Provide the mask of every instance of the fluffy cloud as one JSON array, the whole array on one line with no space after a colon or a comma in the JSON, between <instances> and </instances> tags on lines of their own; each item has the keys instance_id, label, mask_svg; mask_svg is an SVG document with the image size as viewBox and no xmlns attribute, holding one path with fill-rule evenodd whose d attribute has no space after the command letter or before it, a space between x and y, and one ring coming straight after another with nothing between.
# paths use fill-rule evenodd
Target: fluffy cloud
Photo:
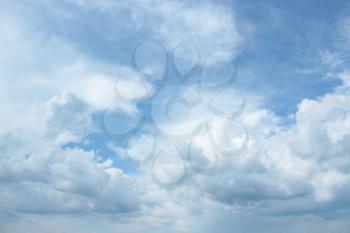
<instances>
[{"instance_id":1,"label":"fluffy cloud","mask_svg":"<svg viewBox=\"0 0 350 233\"><path fill-rule=\"evenodd\" d=\"M292 199L296 200L303 197L313 204L305 209L305 205L299 212L312 212L316 209L322 208L335 210L339 207L337 203L344 203L344 193L348 193L349 175L348 167L349 161L349 147L347 142L349 138L348 118L350 113L349 99L350 95L348 82L349 78L348 73L339 75L343 81L343 85L337 88L334 92L314 100L306 99L300 103L298 110L294 116L295 122L286 126L280 125L278 117L262 109L249 109L240 117L247 127L249 134L249 142L245 151L240 154L226 153L222 154L222 164L211 178L201 177L197 178L198 185L207 192L212 199L233 206L241 205L249 207L253 205L257 208L268 209L277 204L261 205L269 200L285 200L286 204ZM198 145L205 151L206 145ZM223 137L231 137L228 133ZM294 206L293 211L298 212Z\"/></svg>"},{"instance_id":2,"label":"fluffy cloud","mask_svg":"<svg viewBox=\"0 0 350 233\"><path fill-rule=\"evenodd\" d=\"M57 96L51 99L48 103L48 113L46 117L48 135L58 141L59 144L64 144L65 141L69 142L73 142L80 139L83 135L85 130L91 125L90 112L87 104L73 95L71 94L65 94L61 97Z\"/></svg>"},{"instance_id":3,"label":"fluffy cloud","mask_svg":"<svg viewBox=\"0 0 350 233\"><path fill-rule=\"evenodd\" d=\"M118 229L134 229L136 233L139 226L145 225L160 229L164 225L184 230L189 228L193 216L211 214L206 209L224 206L244 215L252 210L256 213L266 215L312 214L321 215L326 212L347 208L350 177L349 167L350 109L350 79L347 73L339 74L342 85L332 92L317 99L305 99L299 104L297 112L291 116L293 123L281 124L285 121L248 95L245 111L241 112L244 100L233 92L218 97L211 93L202 94L201 105L191 108L194 112L184 124L177 116L175 122L163 122L156 111L152 113L160 129L185 131L200 123L213 119L213 115L233 111L238 107L235 118L227 118L225 114L200 131L199 136L174 143L151 133L140 134L127 145L109 145L117 155L136 161L136 174L127 174L103 154L108 150L98 151L83 149L83 144L90 129L96 127L91 116L108 108L116 108L129 116L145 110L137 105L137 100L148 95L154 89L152 76L162 74L163 68L152 65L166 65L155 58L144 56L164 53L163 46L139 48L139 54L135 54L135 64L120 63L114 65L89 51L84 51L85 37L74 40L66 35L50 34L24 22L28 12L24 11L24 20L14 6L7 2L8 13L0 9L1 46L4 52L0 56L0 83L4 90L0 93L1 107L5 113L1 115L0 164L2 168L0 172L0 205L2 214L8 216L59 214L72 214L112 216L114 221L121 224ZM76 9L118 14L121 9L128 9L126 18L131 19L134 29L150 35L150 39L159 39L166 49L172 50L182 43L198 50L201 54L186 54L197 51L184 48L174 53L188 62L192 59L206 60L205 69L234 58L242 41L233 14L223 6L208 1L195 6L190 3L141 1L92 1L80 0L74 1ZM331 66L339 65L330 54L324 53L321 58ZM70 19L69 10L59 4L56 13ZM179 100L179 108L169 113L178 116L186 115ZM208 77L214 79L225 74L210 71ZM171 90L166 94L183 93L190 87L178 90ZM211 104L219 104L214 111L205 112ZM112 41L118 33L111 35L99 28ZM52 1L41 7L52 9ZM157 142L157 151L151 146ZM155 110L162 110L157 104Z\"/></svg>"},{"instance_id":4,"label":"fluffy cloud","mask_svg":"<svg viewBox=\"0 0 350 233\"><path fill-rule=\"evenodd\" d=\"M196 199L203 193L212 201L247 211L254 209L258 212L272 214L293 212L298 213L315 213L316 209L321 210L319 214L329 211L337 211L340 204L350 200L343 195L349 192L349 172L347 168L349 163L348 155L350 151L347 141L349 137L349 127L348 120L350 112L349 100L350 96L349 76L346 72L338 75L343 83L333 92L314 100L306 99L299 104L298 111L291 116L294 120L288 124L282 124L283 119L269 111L247 100L247 106L244 112L238 119L221 118L220 122L216 121L213 128L208 128L199 135L191 139L190 143L186 140L173 144L157 139L157 151L152 151L160 157L168 158L168 161L156 161L162 165L155 169L155 174L149 174L150 168L147 163L151 164L152 160L141 165L145 167L144 173L166 179L164 183L176 184L180 191L182 186L194 188ZM147 148L146 152L152 152L149 144L151 136L144 135L137 142L130 144L129 155L134 159L140 157L140 148ZM245 135L235 123L239 121L246 127L249 137L245 148L242 148ZM201 111L202 115L196 117L197 121L212 119ZM221 107L229 106L230 102L221 101ZM176 183L185 174L186 179L183 183ZM179 159L169 160L174 157L171 151L175 151ZM178 146L178 151L171 149L174 145ZM294 202L300 203L294 206L287 204ZM187 170L183 170L184 163ZM166 175L159 174L166 171ZM214 141L220 142L218 146Z\"/></svg>"},{"instance_id":5,"label":"fluffy cloud","mask_svg":"<svg viewBox=\"0 0 350 233\"><path fill-rule=\"evenodd\" d=\"M145 184L151 181L147 178L128 175L113 165L112 161L92 150L85 150L78 146L66 147L69 143L82 142L92 125L92 114L111 107L130 113L137 112L134 99L141 98L153 89L145 79L142 86L139 80L145 78L141 73L123 65L112 65L89 58L67 39L49 34L24 22L30 9L26 9L21 16L15 6L7 2L8 14L2 14L1 27L5 32L1 37L3 48L6 53L2 53L1 78L1 86L7 88L1 94L3 113L1 117L2 124L11 120L14 124L7 124L1 131L1 155L0 163L3 168L1 172L1 212L6 215L39 214L94 213L129 216L138 215L146 216L147 224L158 226L169 223L171 218L180 213L187 213L187 208L176 204L167 197L166 193L158 194L160 188L151 183L148 191ZM156 202L162 195L164 202L160 204ZM24 92L25 96L17 95ZM88 179L81 179L82 175ZM163 220L158 220L161 215Z\"/></svg>"},{"instance_id":6,"label":"fluffy cloud","mask_svg":"<svg viewBox=\"0 0 350 233\"><path fill-rule=\"evenodd\" d=\"M2 189L1 196L1 204L3 211L16 211L22 213L65 213L96 212L124 213L137 211L140 207L140 201L141 193L137 194L137 188L131 178L118 169L113 167L111 160L104 159L94 152L76 148L65 148L60 145L65 143L79 141L83 136L84 131L90 127L90 113L85 102L72 95L56 96L48 102L48 114L42 118L46 119L47 129L46 133L42 135L36 135L36 143L32 145L30 138L26 138L19 130L18 135L10 133L1 137L1 148L2 154L0 162L3 168L1 172ZM81 176L90 177L82 180Z\"/></svg>"}]
</instances>

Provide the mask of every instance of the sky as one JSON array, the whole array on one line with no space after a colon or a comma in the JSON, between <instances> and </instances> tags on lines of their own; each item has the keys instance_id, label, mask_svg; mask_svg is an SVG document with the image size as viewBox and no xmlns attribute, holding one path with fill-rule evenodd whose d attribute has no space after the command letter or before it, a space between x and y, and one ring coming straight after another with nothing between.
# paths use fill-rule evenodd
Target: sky
<instances>
[{"instance_id":1,"label":"sky","mask_svg":"<svg viewBox=\"0 0 350 233\"><path fill-rule=\"evenodd\" d=\"M34 0L22 1L0 0L0 233L38 232L83 233L213 233L268 233L324 232L347 233L350 226L350 76L348 54L350 50L350 3L345 0L326 1L228 0L168 0Z\"/></svg>"}]
</instances>

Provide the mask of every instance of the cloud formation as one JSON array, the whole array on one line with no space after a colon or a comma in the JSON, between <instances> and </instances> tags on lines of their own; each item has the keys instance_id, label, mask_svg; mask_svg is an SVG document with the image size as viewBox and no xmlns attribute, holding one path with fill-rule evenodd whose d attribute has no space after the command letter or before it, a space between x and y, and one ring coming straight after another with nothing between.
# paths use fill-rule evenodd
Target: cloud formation
<instances>
[{"instance_id":1,"label":"cloud formation","mask_svg":"<svg viewBox=\"0 0 350 233\"><path fill-rule=\"evenodd\" d=\"M326 78L337 81L337 86L315 98L302 95L292 114L278 114L268 99L248 87L244 96L237 86L230 86L225 81L235 78L234 84L244 84L243 76L250 73L259 78L255 65L248 62L252 55L244 52L245 43L250 43L253 36L261 32L239 27L237 17L244 15L228 3L168 1L106 1L69 0L62 2L46 1L18 4L6 0L0 12L0 51L0 105L2 112L0 119L0 216L5 216L0 223L5 232L21 232L24 228L43 232L50 222L65 232L87 232L102 230L106 232L163 232L166 227L171 232L210 232L218 223L222 232L228 232L232 216L235 225L243 232L257 231L251 223L256 221L263 232L271 232L269 226L272 221L279 222L271 230L278 232L287 224L298 224L288 232L310 229L316 232L332 229L346 230L349 207L350 159L350 73L342 66L347 62L342 53L331 48L320 48L315 61L327 71ZM202 75L198 78L200 89L192 82L164 88L157 83L168 74L169 61L174 62L175 71L182 74L201 63ZM151 115L154 125L146 124L129 142L127 137L116 137L107 134L101 127L102 122L111 132L133 127L134 122L147 114ZM346 19L340 21L337 33L345 40L336 45L347 43L349 32ZM70 217L89 225L98 224L101 228L75 227ZM152 108L146 108L141 101L154 94ZM274 19L283 19L283 14L273 7ZM197 136L183 137L199 125ZM321 230L304 218L316 218ZM299 75L314 74L316 70L312 66L308 72L295 72ZM163 101L174 96L171 109ZM270 27L280 28L280 21ZM245 5L244 11L254 10ZM122 116L115 121L113 114ZM220 89L212 88L217 83Z\"/></svg>"}]
</instances>

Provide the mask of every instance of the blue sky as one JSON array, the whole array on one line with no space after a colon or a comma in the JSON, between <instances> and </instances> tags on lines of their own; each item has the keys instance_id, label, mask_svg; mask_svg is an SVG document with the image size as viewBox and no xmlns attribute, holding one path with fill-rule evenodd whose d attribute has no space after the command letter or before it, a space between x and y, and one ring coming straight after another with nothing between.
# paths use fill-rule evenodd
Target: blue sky
<instances>
[{"instance_id":1,"label":"blue sky","mask_svg":"<svg viewBox=\"0 0 350 233\"><path fill-rule=\"evenodd\" d=\"M24 2L4 0L0 4L0 109L0 232L63 232L72 233L167 232L210 233L214 231L243 233L262 232L329 232L344 233L349 229L350 188L350 77L348 55L350 51L350 4L346 1L256 1L104 0L100 1L84 0L31 0Z\"/></svg>"}]
</instances>

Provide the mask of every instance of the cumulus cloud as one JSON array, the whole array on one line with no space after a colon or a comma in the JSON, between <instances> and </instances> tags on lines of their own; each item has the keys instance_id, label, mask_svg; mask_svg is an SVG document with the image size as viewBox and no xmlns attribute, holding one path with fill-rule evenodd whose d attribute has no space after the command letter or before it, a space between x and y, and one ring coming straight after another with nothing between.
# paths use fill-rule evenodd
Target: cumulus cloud
<instances>
[{"instance_id":1,"label":"cumulus cloud","mask_svg":"<svg viewBox=\"0 0 350 233\"><path fill-rule=\"evenodd\" d=\"M46 133L35 137L36 143L32 144L32 139L24 136L20 131L18 134L10 133L1 137L1 147L2 155L0 160L3 168L1 172L2 191L1 204L3 211L26 213L65 213L96 212L124 213L137 211L140 207L139 201L141 196L131 178L118 169L112 166L113 161L103 158L94 151L87 151L77 148L63 148L62 144L79 141L84 135L84 131L90 127L91 123L89 110L86 103L72 95L56 96L48 102L47 115L42 118L46 119L47 129ZM82 180L81 176L90 177Z\"/></svg>"},{"instance_id":2,"label":"cumulus cloud","mask_svg":"<svg viewBox=\"0 0 350 233\"><path fill-rule=\"evenodd\" d=\"M139 48L134 55L134 64L119 63L114 65L98 56L93 57L91 51L87 52L78 44L87 42L80 38L74 41L67 35L52 35L35 27L28 27L18 12L15 5L7 4L10 13L0 14L1 46L5 52L0 55L0 83L5 91L0 93L2 113L0 121L4 127L0 132L1 169L0 213L9 216L63 214L117 216L112 222L120 223L123 227L137 231L142 224L162 230L162 226L172 226L184 230L189 229L194 216L211 214L205 209L223 207L238 213L255 213L264 215L317 214L346 208L341 203L349 203L350 149L348 141L350 137L350 80L348 72L337 74L342 84L332 92L315 99L305 99L299 103L297 111L290 116L292 122L285 125L283 117L277 115L250 96L244 98L232 89L219 95L208 92L202 93L200 104L186 105L183 101L173 102L176 112L167 112L161 104L169 94L180 94L192 103L193 94L187 92L192 86L182 86L177 90L170 88L163 97L158 91L152 116L157 129L156 133L146 131L152 126L146 125L147 130L137 135L126 145L108 141L109 148L101 150L87 149L81 144L94 126L93 116L107 108L126 113L128 120L145 110L138 105L138 100L154 93L154 82L163 74L166 56L164 49L175 50L175 55L186 62L198 59L204 63L204 71L210 84L223 76L227 79L226 68L230 74L236 67L219 66L235 57L242 42L242 37L237 28L234 14L223 5L206 2L197 5L185 2L147 1L95 1L80 0L67 2L81 11L88 10L118 15L120 9L127 9L127 19L131 19L135 27L164 46ZM136 174L129 174L106 156L108 149L118 156L136 161ZM181 136L198 125L202 126L199 135L170 143L168 135L176 131ZM322 61L331 67L339 65L338 57L333 54L326 52L321 54ZM175 121L165 121L160 114L175 115ZM59 5L59 11L69 18L69 10ZM155 52L163 55L162 62L151 56ZM51 1L46 6L52 10ZM186 46L176 50L182 43ZM206 125L207 120L213 123Z\"/></svg>"},{"instance_id":3,"label":"cumulus cloud","mask_svg":"<svg viewBox=\"0 0 350 233\"><path fill-rule=\"evenodd\" d=\"M295 120L291 125L280 125L279 117L263 109L249 109L240 117L242 122L245 122L249 133L249 142L245 151L239 155L223 153L222 162L214 176L208 178L198 177L197 181L200 187L206 191L212 199L232 206L247 205L256 205L257 210L261 204L269 200L285 200L286 204L292 199L297 199L301 196L306 198L310 197L313 201L313 207L309 206L307 211L314 212L314 208L320 208L327 202L327 208L338 208L336 202L344 202L344 196L340 193L348 193L349 174L347 167L349 163L349 147L347 142L349 134L348 126L349 106L349 86L347 82L348 74L340 74L344 84L333 92L314 100L305 99L300 104L298 110L293 116ZM198 145L205 151L206 144ZM267 208L263 204L262 209ZM300 212L306 212L303 208ZM224 136L230 137L229 133Z\"/></svg>"},{"instance_id":4,"label":"cumulus cloud","mask_svg":"<svg viewBox=\"0 0 350 233\"><path fill-rule=\"evenodd\" d=\"M175 213L187 213L187 208L175 204L168 199L161 204L152 199L161 197L145 191L143 182L151 182L140 177L128 175L114 166L111 160L105 158L96 151L83 149L78 146L66 147L69 143L81 142L92 126L92 114L112 107L128 113L138 111L134 100L149 94L144 90L151 91L151 86L141 73L123 65L111 65L88 57L65 38L51 35L32 26L26 27L22 20L11 20L1 17L1 25L5 33L1 38L3 47L9 53L2 53L1 85L7 89L1 94L3 107L2 124L10 119L14 122L1 129L1 162L2 166L1 177L2 188L1 195L1 212L8 215L36 214L34 215L76 213L95 213L129 216L142 214L150 220L146 222L157 226L170 222ZM9 15L15 19L22 19L28 16L26 11L20 17L15 5L8 4ZM169 216L159 221L160 216L164 217L164 212ZM12 47L17 49L11 52L6 47ZM17 65L6 66L16 60ZM22 97L17 93L25 93L26 97ZM80 179L83 175L87 179ZM144 83L140 85L141 78Z\"/></svg>"},{"instance_id":5,"label":"cumulus cloud","mask_svg":"<svg viewBox=\"0 0 350 233\"><path fill-rule=\"evenodd\" d=\"M65 95L53 97L48 103L48 113L46 117L48 135L54 138L60 143L69 142L73 142L83 137L84 131L88 128L91 123L90 112L86 103L71 94L63 94Z\"/></svg>"},{"instance_id":6,"label":"cumulus cloud","mask_svg":"<svg viewBox=\"0 0 350 233\"><path fill-rule=\"evenodd\" d=\"M348 155L350 149L347 142L349 135L348 123L350 87L348 83L349 77L347 73L342 73L337 76L344 83L334 91L317 99L305 99L299 104L297 112L291 116L295 120L288 124L282 124L283 119L263 107L247 102L247 106L242 115L235 119L229 119L228 123L222 124L216 121L214 128L203 132L198 136L178 144L180 155L184 158L168 162L160 166L162 172L167 172L166 176L159 176L164 178L176 173L177 176L168 178L169 183L178 181L179 177L184 173L181 163L185 163L187 168L186 174L189 179L182 184L186 187L194 187L200 193L206 193L210 200L234 208L250 210L255 208L257 212L275 214L290 211L296 213L310 213L317 214L316 209L323 209L319 214L325 211L335 211L339 208L339 204L347 200L344 193L348 193L349 173L347 167L349 163ZM137 144L130 144L129 155L133 158L139 157L140 148L148 148L149 140L140 140ZM246 127L249 137L246 148L242 148L242 141L245 135L240 133L237 127L230 128L229 125L238 121ZM173 145L161 141L155 154L170 158L170 149ZM210 119L201 109L202 117L196 116L197 122ZM308 206L291 206L292 200L302 204L308 202ZM210 138L215 141L219 142L224 149L220 149ZM225 101L221 101L221 107L225 107ZM220 162L215 165L217 155ZM231 104L228 98L227 105ZM149 138L144 134L143 138Z\"/></svg>"}]
</instances>

